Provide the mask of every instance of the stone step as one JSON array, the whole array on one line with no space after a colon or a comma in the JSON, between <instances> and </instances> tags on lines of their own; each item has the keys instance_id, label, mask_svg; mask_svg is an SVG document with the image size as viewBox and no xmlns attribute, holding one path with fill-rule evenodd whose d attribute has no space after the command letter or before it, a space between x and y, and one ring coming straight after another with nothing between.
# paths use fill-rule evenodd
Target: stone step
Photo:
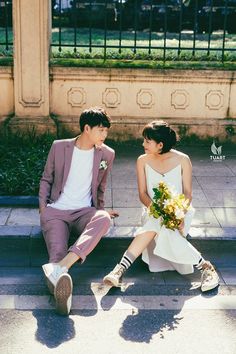
<instances>
[{"instance_id":1,"label":"stone step","mask_svg":"<svg viewBox=\"0 0 236 354\"><path fill-rule=\"evenodd\" d=\"M0 226L0 266L38 266L47 262L47 253L44 240L39 226ZM236 238L235 234L229 232L224 234L214 234L214 230L205 230L203 234L203 230L199 230L199 233L192 236L188 235L189 242L195 246L199 251L203 253L207 251L220 251L226 249L232 252L232 262L236 263ZM120 248L120 255L128 247L134 236L137 228L131 227L112 227L109 233L101 241L94 251L97 252L99 257L106 257L106 253L111 254L114 248ZM72 238L71 243L74 242Z\"/></svg>"}]
</instances>

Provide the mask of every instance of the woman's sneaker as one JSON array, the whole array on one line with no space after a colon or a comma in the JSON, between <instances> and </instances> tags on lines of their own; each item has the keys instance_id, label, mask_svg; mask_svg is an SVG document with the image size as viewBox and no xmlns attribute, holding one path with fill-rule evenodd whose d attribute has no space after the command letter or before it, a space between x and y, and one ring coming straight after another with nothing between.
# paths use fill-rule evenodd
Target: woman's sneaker
<instances>
[{"instance_id":1,"label":"woman's sneaker","mask_svg":"<svg viewBox=\"0 0 236 354\"><path fill-rule=\"evenodd\" d=\"M117 264L113 270L107 275L103 278L103 282L108 285L113 285L111 286L119 287L122 281L122 277L126 270L124 267L119 264Z\"/></svg>"},{"instance_id":2,"label":"woman's sneaker","mask_svg":"<svg viewBox=\"0 0 236 354\"><path fill-rule=\"evenodd\" d=\"M201 291L204 292L211 290L215 288L219 285L219 277L217 273L213 267L211 268L205 268L202 273L201 280Z\"/></svg>"}]
</instances>

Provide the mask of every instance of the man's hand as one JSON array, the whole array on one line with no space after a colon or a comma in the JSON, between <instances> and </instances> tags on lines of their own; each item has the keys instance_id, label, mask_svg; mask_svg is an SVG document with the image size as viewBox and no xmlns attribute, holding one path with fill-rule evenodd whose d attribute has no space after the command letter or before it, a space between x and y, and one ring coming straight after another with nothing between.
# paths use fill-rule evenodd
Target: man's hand
<instances>
[{"instance_id":1,"label":"man's hand","mask_svg":"<svg viewBox=\"0 0 236 354\"><path fill-rule=\"evenodd\" d=\"M40 215L43 211L44 209L45 211L46 206L43 206L39 208L39 213Z\"/></svg>"},{"instance_id":2,"label":"man's hand","mask_svg":"<svg viewBox=\"0 0 236 354\"><path fill-rule=\"evenodd\" d=\"M119 213L118 212L114 210L112 210L108 211L109 214L112 219L119 216Z\"/></svg>"}]
</instances>

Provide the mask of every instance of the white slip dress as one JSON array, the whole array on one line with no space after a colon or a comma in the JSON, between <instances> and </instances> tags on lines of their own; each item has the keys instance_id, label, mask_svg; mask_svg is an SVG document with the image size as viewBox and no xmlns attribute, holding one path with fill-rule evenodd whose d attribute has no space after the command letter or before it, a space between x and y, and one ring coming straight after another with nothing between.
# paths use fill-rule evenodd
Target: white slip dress
<instances>
[{"instance_id":1,"label":"white slip dress","mask_svg":"<svg viewBox=\"0 0 236 354\"><path fill-rule=\"evenodd\" d=\"M143 226L137 230L136 235L148 231L152 231L157 233L156 237L153 240L143 252L142 255L142 260L148 264L150 272L157 272L171 270L175 270L182 274L188 274L193 273L194 270L193 265L197 264L201 258L201 254L187 241L186 237L188 233L194 213L194 208L191 206L190 210L185 214L183 235L180 234L178 230L173 231L161 225L160 217L157 219L147 214L147 208L144 208L143 217ZM154 195L153 188L157 187L158 183L161 181L165 182L169 187L174 189L177 193L182 193L182 169L180 164L164 174L160 174L149 165L145 164L145 170L148 193L152 200Z\"/></svg>"}]
</instances>

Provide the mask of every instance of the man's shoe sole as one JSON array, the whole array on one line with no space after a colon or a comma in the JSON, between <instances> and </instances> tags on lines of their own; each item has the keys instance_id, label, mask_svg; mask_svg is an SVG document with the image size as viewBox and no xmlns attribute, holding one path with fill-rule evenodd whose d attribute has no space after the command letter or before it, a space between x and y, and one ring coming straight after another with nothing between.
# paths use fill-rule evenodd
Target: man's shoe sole
<instances>
[{"instance_id":1,"label":"man's shoe sole","mask_svg":"<svg viewBox=\"0 0 236 354\"><path fill-rule=\"evenodd\" d=\"M60 276L55 287L54 291L54 295L56 303L56 312L61 315L69 315L71 307L71 302L73 286L72 281L70 275L65 273Z\"/></svg>"}]
</instances>

